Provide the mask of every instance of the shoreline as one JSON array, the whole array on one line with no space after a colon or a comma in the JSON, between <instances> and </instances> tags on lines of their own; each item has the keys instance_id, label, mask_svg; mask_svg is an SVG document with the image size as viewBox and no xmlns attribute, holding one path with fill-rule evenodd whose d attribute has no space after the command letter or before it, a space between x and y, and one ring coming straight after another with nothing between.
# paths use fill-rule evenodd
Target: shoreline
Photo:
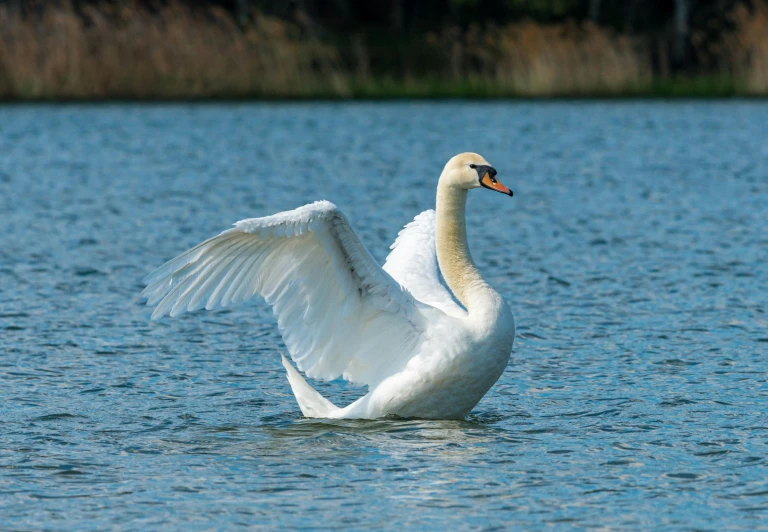
<instances>
[{"instance_id":1,"label":"shoreline","mask_svg":"<svg viewBox=\"0 0 768 532\"><path fill-rule=\"evenodd\" d=\"M646 101L717 100L735 100L758 101L768 100L768 95L741 89L734 83L717 83L713 85L710 79L704 77L682 80L659 80L642 87L632 88L623 91L565 92L557 94L522 94L496 87L456 88L450 81L442 88L434 91L434 84L429 82L430 88L387 83L387 90L382 90L376 85L351 90L351 94L341 94L332 90L321 90L299 94L261 94L256 92L247 94L164 95L160 94L122 95L95 97L87 95L62 97L58 96L0 97L0 105L39 104L97 104L126 103L160 104L215 103L305 103L320 102L335 103L356 102L443 101L504 102L617 101L642 100Z\"/></svg>"}]
</instances>

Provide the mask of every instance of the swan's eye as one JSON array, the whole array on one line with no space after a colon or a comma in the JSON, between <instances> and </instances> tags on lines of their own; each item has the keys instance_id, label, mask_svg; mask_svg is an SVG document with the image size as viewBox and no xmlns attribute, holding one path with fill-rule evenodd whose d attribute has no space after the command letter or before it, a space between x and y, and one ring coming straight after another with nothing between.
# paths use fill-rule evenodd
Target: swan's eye
<instances>
[{"instance_id":1,"label":"swan's eye","mask_svg":"<svg viewBox=\"0 0 768 532\"><path fill-rule=\"evenodd\" d=\"M472 169L476 169L477 167L477 165L475 164L471 164L468 166Z\"/></svg>"}]
</instances>

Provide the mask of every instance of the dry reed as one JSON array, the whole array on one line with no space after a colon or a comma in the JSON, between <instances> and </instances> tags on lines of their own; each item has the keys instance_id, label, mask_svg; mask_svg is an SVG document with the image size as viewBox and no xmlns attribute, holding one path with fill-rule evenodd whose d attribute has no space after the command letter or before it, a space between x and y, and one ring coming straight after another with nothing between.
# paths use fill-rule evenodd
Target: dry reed
<instances>
[{"instance_id":1,"label":"dry reed","mask_svg":"<svg viewBox=\"0 0 768 532\"><path fill-rule=\"evenodd\" d=\"M328 91L344 94L346 87L338 72L338 59L334 49L317 41L302 39L297 28L277 19L259 16L245 29L239 28L227 13L219 9L194 11L176 4L168 5L153 13L141 8L105 5L86 7L82 16L69 5L44 8L39 14L24 16L7 8L0 8L0 98L11 99L188 98L255 96L302 96Z\"/></svg>"},{"instance_id":2,"label":"dry reed","mask_svg":"<svg viewBox=\"0 0 768 532\"><path fill-rule=\"evenodd\" d=\"M732 14L737 30L728 35L724 41L724 49L720 54L722 64L720 69L731 75L740 86L742 91L747 94L758 95L768 95L768 4L764 2L755 2L752 10L740 5Z\"/></svg>"},{"instance_id":3,"label":"dry reed","mask_svg":"<svg viewBox=\"0 0 768 532\"><path fill-rule=\"evenodd\" d=\"M463 36L457 29L447 30L439 36L430 35L430 43L437 48L448 51L452 78L467 77L495 87L502 91L525 96L545 96L620 93L649 82L651 78L650 58L643 45L590 24L578 25L571 23L556 25L541 25L529 21L498 28L481 28L473 25Z\"/></svg>"},{"instance_id":4,"label":"dry reed","mask_svg":"<svg viewBox=\"0 0 768 532\"><path fill-rule=\"evenodd\" d=\"M340 49L313 38L312 32L297 24L257 14L245 27L238 26L227 12L219 9L193 10L174 3L152 12L134 5L86 5L79 13L66 1L54 5L42 3L25 14L0 5L0 99L160 99L264 97L434 96L554 96L636 94L653 90L655 79L648 46L641 40L619 35L590 24L541 25L529 21L497 28L473 26L464 31L452 27L417 40L411 45L428 51L429 63L417 76L396 72L374 75L362 35L354 36L345 56ZM753 94L768 94L768 6L759 2L754 10L736 9L733 14L738 29L724 39L718 75L727 73L736 85Z\"/></svg>"}]
</instances>

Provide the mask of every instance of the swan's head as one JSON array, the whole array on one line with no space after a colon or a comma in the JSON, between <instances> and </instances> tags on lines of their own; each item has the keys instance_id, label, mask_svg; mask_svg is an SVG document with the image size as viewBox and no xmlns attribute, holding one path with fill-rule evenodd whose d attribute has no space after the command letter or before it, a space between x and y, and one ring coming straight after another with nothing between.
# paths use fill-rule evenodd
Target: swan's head
<instances>
[{"instance_id":1,"label":"swan's head","mask_svg":"<svg viewBox=\"0 0 768 532\"><path fill-rule=\"evenodd\" d=\"M441 184L468 190L474 188L482 187L513 196L513 192L496 179L497 171L479 154L467 152L455 156L448 161L440 177Z\"/></svg>"}]
</instances>

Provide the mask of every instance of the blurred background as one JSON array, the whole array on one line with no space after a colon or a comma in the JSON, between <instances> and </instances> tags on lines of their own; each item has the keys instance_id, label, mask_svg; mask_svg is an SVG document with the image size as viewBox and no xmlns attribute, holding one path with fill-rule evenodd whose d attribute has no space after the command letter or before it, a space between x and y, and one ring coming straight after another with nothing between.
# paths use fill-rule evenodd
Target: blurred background
<instances>
[{"instance_id":1,"label":"blurred background","mask_svg":"<svg viewBox=\"0 0 768 532\"><path fill-rule=\"evenodd\" d=\"M768 91L768 4L763 0L465 0L305 0L293 1L247 0L108 1L72 0L64 1L0 0L0 98L7 100L42 99L111 99L441 97L663 96L765 95Z\"/></svg>"}]
</instances>

